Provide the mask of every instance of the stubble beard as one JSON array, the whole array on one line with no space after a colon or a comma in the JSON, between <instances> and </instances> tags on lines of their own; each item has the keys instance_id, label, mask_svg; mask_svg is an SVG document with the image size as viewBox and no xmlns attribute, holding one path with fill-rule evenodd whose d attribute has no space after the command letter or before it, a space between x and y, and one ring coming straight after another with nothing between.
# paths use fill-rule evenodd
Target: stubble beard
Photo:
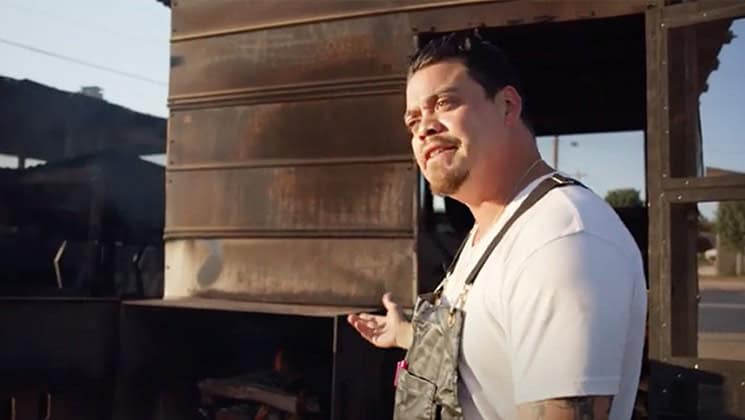
<instances>
[{"instance_id":1,"label":"stubble beard","mask_svg":"<svg viewBox=\"0 0 745 420\"><path fill-rule=\"evenodd\" d=\"M448 196L456 193L468 178L470 171L462 165L455 164L450 167L438 166L429 169L425 172L427 180L429 181L431 189L434 194Z\"/></svg>"}]
</instances>

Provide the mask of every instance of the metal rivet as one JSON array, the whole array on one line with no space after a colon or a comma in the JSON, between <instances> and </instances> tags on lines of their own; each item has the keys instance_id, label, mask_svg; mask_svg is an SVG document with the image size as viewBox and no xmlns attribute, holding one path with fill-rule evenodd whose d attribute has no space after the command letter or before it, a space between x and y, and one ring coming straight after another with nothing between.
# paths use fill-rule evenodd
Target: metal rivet
<instances>
[{"instance_id":1,"label":"metal rivet","mask_svg":"<svg viewBox=\"0 0 745 420\"><path fill-rule=\"evenodd\" d=\"M698 364L694 364L693 368L697 370L699 369L699 365Z\"/></svg>"},{"instance_id":2,"label":"metal rivet","mask_svg":"<svg viewBox=\"0 0 745 420\"><path fill-rule=\"evenodd\" d=\"M663 105L663 110L667 111L668 110L668 106L666 104L664 107Z\"/></svg>"},{"instance_id":3,"label":"metal rivet","mask_svg":"<svg viewBox=\"0 0 745 420\"><path fill-rule=\"evenodd\" d=\"M683 374L682 373L678 373L676 376L677 379L681 379L683 378Z\"/></svg>"},{"instance_id":4,"label":"metal rivet","mask_svg":"<svg viewBox=\"0 0 745 420\"><path fill-rule=\"evenodd\" d=\"M683 198L683 196L682 195L678 195L676 198L678 199L676 200L682 200Z\"/></svg>"},{"instance_id":5,"label":"metal rivet","mask_svg":"<svg viewBox=\"0 0 745 420\"><path fill-rule=\"evenodd\" d=\"M667 61L666 60L662 60L661 64L664 65L668 64L667 63Z\"/></svg>"},{"instance_id":6,"label":"metal rivet","mask_svg":"<svg viewBox=\"0 0 745 420\"><path fill-rule=\"evenodd\" d=\"M704 11L702 14L703 17L706 17L707 15L706 11L705 13Z\"/></svg>"},{"instance_id":7,"label":"metal rivet","mask_svg":"<svg viewBox=\"0 0 745 420\"><path fill-rule=\"evenodd\" d=\"M665 23L661 23L660 26L660 27L664 28L665 27Z\"/></svg>"},{"instance_id":8,"label":"metal rivet","mask_svg":"<svg viewBox=\"0 0 745 420\"><path fill-rule=\"evenodd\" d=\"M667 326L667 325L664 321L661 325L662 328L666 328Z\"/></svg>"},{"instance_id":9,"label":"metal rivet","mask_svg":"<svg viewBox=\"0 0 745 420\"><path fill-rule=\"evenodd\" d=\"M669 391L665 388L663 388L661 392L664 394L667 394L668 392Z\"/></svg>"},{"instance_id":10,"label":"metal rivet","mask_svg":"<svg viewBox=\"0 0 745 420\"><path fill-rule=\"evenodd\" d=\"M684 181L685 186L686 185L689 185L690 181L688 180Z\"/></svg>"},{"instance_id":11,"label":"metal rivet","mask_svg":"<svg viewBox=\"0 0 745 420\"><path fill-rule=\"evenodd\" d=\"M670 130L669 132L669 129L668 129L664 130L665 135L666 134L669 134Z\"/></svg>"},{"instance_id":12,"label":"metal rivet","mask_svg":"<svg viewBox=\"0 0 745 420\"><path fill-rule=\"evenodd\" d=\"M745 387L745 381L744 381L740 383L741 388L742 387Z\"/></svg>"}]
</instances>

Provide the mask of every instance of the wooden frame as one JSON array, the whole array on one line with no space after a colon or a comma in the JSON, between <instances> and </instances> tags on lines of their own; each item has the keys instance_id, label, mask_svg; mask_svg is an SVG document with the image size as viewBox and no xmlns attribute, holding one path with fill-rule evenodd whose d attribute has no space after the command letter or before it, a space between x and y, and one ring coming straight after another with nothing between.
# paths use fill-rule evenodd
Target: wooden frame
<instances>
[{"instance_id":1,"label":"wooden frame","mask_svg":"<svg viewBox=\"0 0 745 420\"><path fill-rule=\"evenodd\" d=\"M730 17L745 16L745 3L728 0L713 0L692 2L651 9L646 13L648 109L647 156L649 211L649 354L652 377L650 391L651 419L673 413L694 416L707 409L699 399L702 387L708 386L721 390L721 406L727 413L742 416L745 412L745 362L703 359L696 356L698 289L697 275L674 276L676 269L674 256L685 252L686 243L678 238L687 234L677 228L676 221L681 221L680 208L685 214L685 205L706 201L745 200L745 176L738 175L702 178L696 177L674 177L672 172L670 107L671 89L669 82L669 32L671 28L678 28ZM700 138L685 138L685 148L700 147ZM676 277L686 280L676 282Z\"/></svg>"}]
</instances>

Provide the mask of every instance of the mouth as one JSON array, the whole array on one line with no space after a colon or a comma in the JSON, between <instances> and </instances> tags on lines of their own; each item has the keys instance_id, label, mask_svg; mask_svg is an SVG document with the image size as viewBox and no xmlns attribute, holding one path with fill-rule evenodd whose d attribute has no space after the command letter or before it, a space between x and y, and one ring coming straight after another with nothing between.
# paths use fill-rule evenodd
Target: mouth
<instances>
[{"instance_id":1,"label":"mouth","mask_svg":"<svg viewBox=\"0 0 745 420\"><path fill-rule=\"evenodd\" d=\"M442 154L447 152L456 150L458 146L452 145L444 145L435 145L428 147L425 151L424 155L424 159L425 163L434 158Z\"/></svg>"}]
</instances>

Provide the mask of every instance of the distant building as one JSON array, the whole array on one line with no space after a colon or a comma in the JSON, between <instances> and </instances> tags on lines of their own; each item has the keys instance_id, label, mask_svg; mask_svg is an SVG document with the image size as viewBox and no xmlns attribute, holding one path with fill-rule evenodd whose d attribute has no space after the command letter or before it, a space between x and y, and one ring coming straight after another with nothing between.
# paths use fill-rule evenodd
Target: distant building
<instances>
[{"instance_id":1,"label":"distant building","mask_svg":"<svg viewBox=\"0 0 745 420\"><path fill-rule=\"evenodd\" d=\"M715 261L716 274L720 276L725 276L742 275L745 270L743 266L745 261L743 250L737 251L723 245L722 241L718 233L716 236L716 246ZM706 167L705 176L710 177L736 175L745 175L745 173L736 171L713 167ZM715 253L710 252L709 256Z\"/></svg>"},{"instance_id":2,"label":"distant building","mask_svg":"<svg viewBox=\"0 0 745 420\"><path fill-rule=\"evenodd\" d=\"M101 87L95 86L84 86L80 89L79 93L83 94L83 95L99 99L103 99L103 91Z\"/></svg>"}]
</instances>

